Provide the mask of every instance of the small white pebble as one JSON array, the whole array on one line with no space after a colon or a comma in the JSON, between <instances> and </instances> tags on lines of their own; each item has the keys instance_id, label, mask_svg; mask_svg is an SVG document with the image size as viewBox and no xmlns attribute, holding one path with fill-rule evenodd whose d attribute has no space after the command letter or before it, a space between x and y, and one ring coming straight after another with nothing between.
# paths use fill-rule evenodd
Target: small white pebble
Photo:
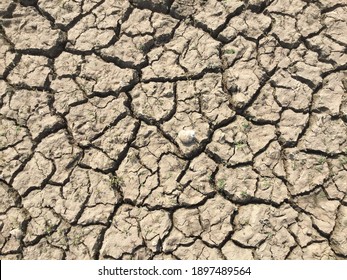
<instances>
[{"instance_id":1,"label":"small white pebble","mask_svg":"<svg viewBox=\"0 0 347 280\"><path fill-rule=\"evenodd\" d=\"M12 229L14 230L10 231L11 232L9 233L17 239L21 239L23 235L23 232L19 229Z\"/></svg>"},{"instance_id":2,"label":"small white pebble","mask_svg":"<svg viewBox=\"0 0 347 280\"><path fill-rule=\"evenodd\" d=\"M182 130L178 133L178 137L180 140L184 145L188 145L192 144L195 140L195 131L193 130Z\"/></svg>"},{"instance_id":3,"label":"small white pebble","mask_svg":"<svg viewBox=\"0 0 347 280\"><path fill-rule=\"evenodd\" d=\"M87 140L82 140L78 143L83 147L88 147L90 144L91 143Z\"/></svg>"}]
</instances>

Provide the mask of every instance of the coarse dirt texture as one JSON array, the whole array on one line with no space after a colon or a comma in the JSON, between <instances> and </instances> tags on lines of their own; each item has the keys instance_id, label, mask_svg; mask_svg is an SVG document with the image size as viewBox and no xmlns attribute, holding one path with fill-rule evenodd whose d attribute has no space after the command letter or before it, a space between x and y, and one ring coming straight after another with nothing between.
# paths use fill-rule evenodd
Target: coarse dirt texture
<instances>
[{"instance_id":1,"label":"coarse dirt texture","mask_svg":"<svg viewBox=\"0 0 347 280\"><path fill-rule=\"evenodd\" d=\"M129 0L1 0L0 5L0 259L347 259L347 2L327 0Z\"/></svg>"}]
</instances>

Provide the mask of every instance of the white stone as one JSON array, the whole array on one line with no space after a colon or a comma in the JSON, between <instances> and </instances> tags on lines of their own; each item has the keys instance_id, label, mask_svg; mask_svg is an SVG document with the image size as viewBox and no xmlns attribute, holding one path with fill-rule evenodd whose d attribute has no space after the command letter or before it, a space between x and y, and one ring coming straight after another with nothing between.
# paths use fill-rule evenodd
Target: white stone
<instances>
[{"instance_id":1,"label":"white stone","mask_svg":"<svg viewBox=\"0 0 347 280\"><path fill-rule=\"evenodd\" d=\"M195 140L195 131L193 130L182 130L178 133L178 137L180 140L184 145L188 145L192 144Z\"/></svg>"},{"instance_id":2,"label":"white stone","mask_svg":"<svg viewBox=\"0 0 347 280\"><path fill-rule=\"evenodd\" d=\"M10 231L11 232L9 233L17 239L21 239L23 235L23 232L19 229L12 229L14 230Z\"/></svg>"}]
</instances>

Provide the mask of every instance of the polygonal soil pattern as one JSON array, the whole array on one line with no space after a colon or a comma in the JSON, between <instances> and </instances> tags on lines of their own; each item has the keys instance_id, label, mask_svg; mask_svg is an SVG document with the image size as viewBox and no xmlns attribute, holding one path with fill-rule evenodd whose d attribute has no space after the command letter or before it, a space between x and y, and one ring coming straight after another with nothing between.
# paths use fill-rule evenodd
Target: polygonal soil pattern
<instances>
[{"instance_id":1,"label":"polygonal soil pattern","mask_svg":"<svg viewBox=\"0 0 347 280\"><path fill-rule=\"evenodd\" d=\"M0 4L0 259L327 259L347 259L347 1L267 0L25 0L2 0Z\"/></svg>"}]
</instances>

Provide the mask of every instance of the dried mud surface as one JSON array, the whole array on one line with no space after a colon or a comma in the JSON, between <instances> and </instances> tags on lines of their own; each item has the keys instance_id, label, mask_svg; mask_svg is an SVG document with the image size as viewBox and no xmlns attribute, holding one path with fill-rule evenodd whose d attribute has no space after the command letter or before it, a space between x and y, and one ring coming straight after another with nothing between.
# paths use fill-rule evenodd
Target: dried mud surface
<instances>
[{"instance_id":1,"label":"dried mud surface","mask_svg":"<svg viewBox=\"0 0 347 280\"><path fill-rule=\"evenodd\" d=\"M347 5L345 1L310 0L219 0L117 0L1 0L0 8L0 259L347 259L347 246Z\"/></svg>"}]
</instances>

